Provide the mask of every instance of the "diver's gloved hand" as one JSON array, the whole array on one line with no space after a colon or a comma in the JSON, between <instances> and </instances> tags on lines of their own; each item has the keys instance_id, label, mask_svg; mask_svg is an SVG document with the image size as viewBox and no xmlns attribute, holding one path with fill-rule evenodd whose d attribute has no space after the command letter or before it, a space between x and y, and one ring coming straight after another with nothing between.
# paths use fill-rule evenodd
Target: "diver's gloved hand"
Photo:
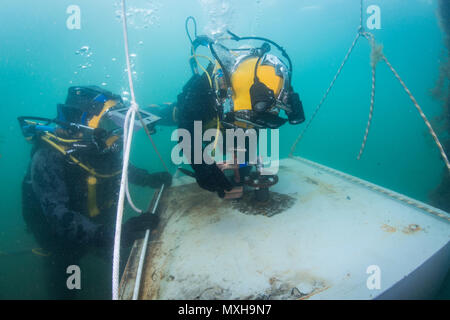
<instances>
[{"instance_id":1,"label":"diver's gloved hand","mask_svg":"<svg viewBox=\"0 0 450 320\"><path fill-rule=\"evenodd\" d=\"M196 174L196 180L200 187L209 191L218 193L219 197L223 198L225 195L225 191L231 191L233 187L231 183L224 174L218 167L216 164L209 165L205 164L200 165L194 165L193 167Z\"/></svg>"},{"instance_id":2,"label":"diver's gloved hand","mask_svg":"<svg viewBox=\"0 0 450 320\"><path fill-rule=\"evenodd\" d=\"M147 229L153 230L158 226L159 222L159 216L155 214L149 213L149 212L138 215L140 216L133 217L129 219L123 224L122 229L122 241L123 245L128 246L132 245L135 240L141 238L144 234Z\"/></svg>"},{"instance_id":3,"label":"diver's gloved hand","mask_svg":"<svg viewBox=\"0 0 450 320\"><path fill-rule=\"evenodd\" d=\"M164 183L165 187L169 187L172 183L172 176L170 173L166 172L158 172L156 173L148 174L145 179L145 185L146 185L152 188L157 188L163 185Z\"/></svg>"},{"instance_id":4,"label":"diver's gloved hand","mask_svg":"<svg viewBox=\"0 0 450 320\"><path fill-rule=\"evenodd\" d=\"M303 107L303 105L299 97L299 93L294 92L291 87L289 94L287 103L289 108L291 109L291 111L287 111L286 113L288 117L289 123L294 125L303 123L305 121L305 117Z\"/></svg>"}]
</instances>

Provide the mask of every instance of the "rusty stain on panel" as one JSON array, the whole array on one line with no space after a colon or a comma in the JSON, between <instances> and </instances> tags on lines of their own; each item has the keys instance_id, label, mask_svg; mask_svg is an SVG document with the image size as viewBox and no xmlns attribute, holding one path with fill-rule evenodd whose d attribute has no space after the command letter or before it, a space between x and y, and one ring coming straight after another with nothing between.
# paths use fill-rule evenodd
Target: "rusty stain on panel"
<instances>
[{"instance_id":1,"label":"rusty stain on panel","mask_svg":"<svg viewBox=\"0 0 450 320\"><path fill-rule=\"evenodd\" d=\"M402 231L404 234L408 234L408 235L417 233L418 232L422 230L422 229L419 225L415 224L411 224L406 227L404 227Z\"/></svg>"},{"instance_id":2,"label":"rusty stain on panel","mask_svg":"<svg viewBox=\"0 0 450 320\"><path fill-rule=\"evenodd\" d=\"M392 233L396 232L396 228L386 224L384 224L380 227L384 230L383 231L390 233Z\"/></svg>"}]
</instances>

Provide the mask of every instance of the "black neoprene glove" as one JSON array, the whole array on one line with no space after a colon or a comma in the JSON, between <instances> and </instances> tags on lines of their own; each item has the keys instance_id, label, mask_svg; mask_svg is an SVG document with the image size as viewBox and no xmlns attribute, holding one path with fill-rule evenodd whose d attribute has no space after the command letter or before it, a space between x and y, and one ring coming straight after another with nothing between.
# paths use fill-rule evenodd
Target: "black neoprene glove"
<instances>
[{"instance_id":1,"label":"black neoprene glove","mask_svg":"<svg viewBox=\"0 0 450 320\"><path fill-rule=\"evenodd\" d=\"M166 172L158 172L156 173L148 174L145 179L145 185L146 185L152 188L157 188L163 185L164 183L165 187L169 187L172 183L172 176L170 173Z\"/></svg>"},{"instance_id":2,"label":"black neoprene glove","mask_svg":"<svg viewBox=\"0 0 450 320\"><path fill-rule=\"evenodd\" d=\"M131 246L135 240L143 237L147 229L153 230L158 226L159 222L159 216L155 214L147 213L143 213L138 216L128 219L122 226L121 245L127 247ZM95 235L94 240L95 245L99 247L112 247L114 242L115 228L111 226L105 225L100 225Z\"/></svg>"},{"instance_id":3,"label":"black neoprene glove","mask_svg":"<svg viewBox=\"0 0 450 320\"><path fill-rule=\"evenodd\" d=\"M209 165L205 164L195 165L193 166L196 176L196 180L200 187L209 191L218 193L219 197L223 198L225 194L225 191L230 191L233 187L229 180L227 178L222 171L218 168L216 164Z\"/></svg>"},{"instance_id":4,"label":"black neoprene glove","mask_svg":"<svg viewBox=\"0 0 450 320\"><path fill-rule=\"evenodd\" d=\"M137 239L142 238L147 229L153 230L152 229L156 228L159 222L159 218L158 215L149 213L143 213L138 216L130 218L123 224L122 229L122 237L123 241L122 241L125 246L130 246Z\"/></svg>"}]
</instances>

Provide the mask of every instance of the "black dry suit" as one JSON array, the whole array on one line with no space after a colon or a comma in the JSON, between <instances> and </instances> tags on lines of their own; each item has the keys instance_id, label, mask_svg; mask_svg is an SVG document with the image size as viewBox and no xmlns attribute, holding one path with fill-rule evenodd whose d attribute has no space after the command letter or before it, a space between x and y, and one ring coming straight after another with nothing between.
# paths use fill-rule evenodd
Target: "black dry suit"
<instances>
[{"instance_id":1,"label":"black dry suit","mask_svg":"<svg viewBox=\"0 0 450 320\"><path fill-rule=\"evenodd\" d=\"M38 242L43 248L52 252L73 250L78 252L90 247L112 247L118 194L120 186L121 173L121 158L119 153L113 153L93 155L86 155L78 159L103 176L96 176L84 169L54 148L39 140L33 148L30 164L22 185L23 199L23 215L28 228L35 236ZM150 174L143 170L129 165L129 182L143 186L157 187L166 182L166 176L160 173Z\"/></svg>"},{"instance_id":2,"label":"black dry suit","mask_svg":"<svg viewBox=\"0 0 450 320\"><path fill-rule=\"evenodd\" d=\"M217 39L197 35L197 25L194 17L188 17L185 24L186 32L192 45L191 54L191 67L194 74L177 97L176 110L177 120L179 128L187 130L191 135L191 154L185 154L195 172L195 177L201 188L217 193L221 197L235 185L242 182L230 181L212 159L198 163L194 163L195 142L193 142L195 121L201 122L203 130L214 128L223 132L227 129L244 129L253 128L257 131L262 128L277 129L287 122L294 125L300 124L305 120L302 103L298 95L294 90L291 83L292 69L292 62L284 49L274 42L268 39L259 37L240 37L228 31L226 39L237 42L250 40L265 41L260 48L229 48ZM205 70L198 62L195 50L201 46L207 47L214 58ZM288 66L276 56L267 54L271 49L271 45L275 46L288 62ZM248 174L253 167L243 163L239 170L241 178ZM245 154L247 164L250 157L250 149L246 139L244 149L249 150ZM191 20L194 25L194 37L190 34L188 25ZM279 117L279 109L284 109L287 119ZM226 146L226 139L222 145L226 151L234 146ZM199 69L205 71L200 76ZM265 68L265 72L259 72Z\"/></svg>"},{"instance_id":3,"label":"black dry suit","mask_svg":"<svg viewBox=\"0 0 450 320\"><path fill-rule=\"evenodd\" d=\"M183 91L178 95L177 104L178 114L178 128L187 130L191 135L191 152L189 161L194 170L196 179L199 186L212 192L218 192L219 196L223 197L225 189L228 191L232 189L232 185L215 163L211 164L207 164L203 161L198 164L194 164L194 122L199 120L202 124L204 129L212 124L213 127L217 120L217 116L215 96L214 92L210 88L205 75L193 75L186 85L183 87Z\"/></svg>"}]
</instances>

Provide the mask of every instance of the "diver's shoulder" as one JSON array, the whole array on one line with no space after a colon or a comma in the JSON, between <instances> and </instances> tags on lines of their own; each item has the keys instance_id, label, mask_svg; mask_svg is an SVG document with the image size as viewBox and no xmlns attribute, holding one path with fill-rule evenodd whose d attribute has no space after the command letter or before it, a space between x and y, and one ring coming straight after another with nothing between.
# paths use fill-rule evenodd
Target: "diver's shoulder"
<instances>
[{"instance_id":1,"label":"diver's shoulder","mask_svg":"<svg viewBox=\"0 0 450 320\"><path fill-rule=\"evenodd\" d=\"M60 152L53 148L50 148L46 146L39 146L35 151L33 155L33 161L41 161L50 162L63 160L63 156Z\"/></svg>"}]
</instances>

